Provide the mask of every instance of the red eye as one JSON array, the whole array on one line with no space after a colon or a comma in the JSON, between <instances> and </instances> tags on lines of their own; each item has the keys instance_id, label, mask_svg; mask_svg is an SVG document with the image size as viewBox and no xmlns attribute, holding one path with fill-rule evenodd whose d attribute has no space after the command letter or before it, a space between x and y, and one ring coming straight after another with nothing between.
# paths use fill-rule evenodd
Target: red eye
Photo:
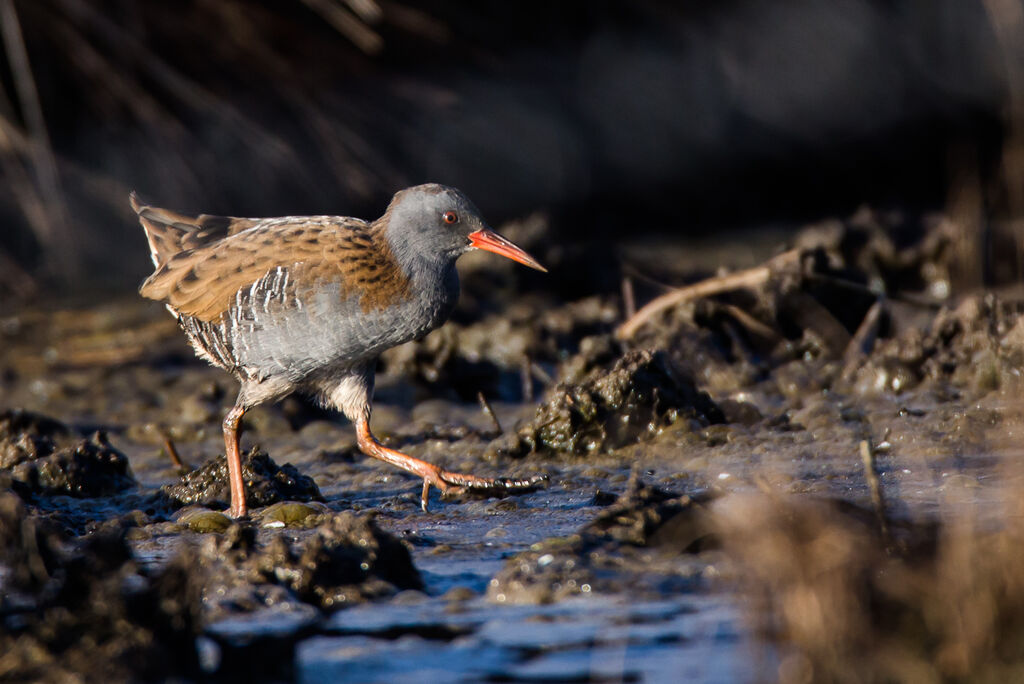
<instances>
[{"instance_id":1,"label":"red eye","mask_svg":"<svg viewBox=\"0 0 1024 684\"><path fill-rule=\"evenodd\" d=\"M443 218L446 224L455 224L458 220L458 215L453 211L448 211L444 213Z\"/></svg>"}]
</instances>

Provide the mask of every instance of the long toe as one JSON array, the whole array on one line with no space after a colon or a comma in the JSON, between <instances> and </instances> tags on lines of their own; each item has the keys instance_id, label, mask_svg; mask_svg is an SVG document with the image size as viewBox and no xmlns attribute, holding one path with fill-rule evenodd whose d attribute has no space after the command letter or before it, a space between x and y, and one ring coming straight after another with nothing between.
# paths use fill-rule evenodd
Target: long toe
<instances>
[{"instance_id":1,"label":"long toe","mask_svg":"<svg viewBox=\"0 0 1024 684\"><path fill-rule=\"evenodd\" d=\"M468 477L446 472L441 475L449 484L457 484L461 487L478 491L529 491L543 486L549 479L547 475L537 475L526 479L500 478L481 478L473 476Z\"/></svg>"},{"instance_id":2,"label":"long toe","mask_svg":"<svg viewBox=\"0 0 1024 684\"><path fill-rule=\"evenodd\" d=\"M498 478L493 481L495 487L507 490L531 490L539 488L546 485L549 479L548 475L536 475L526 479Z\"/></svg>"},{"instance_id":3,"label":"long toe","mask_svg":"<svg viewBox=\"0 0 1024 684\"><path fill-rule=\"evenodd\" d=\"M480 494L493 494L522 493L533 491L545 485L549 479L547 475L537 475L526 479L500 478L487 478L471 475L439 470L424 477L421 495L421 507L424 511L428 510L429 487L436 487L444 497L465 493L471 491Z\"/></svg>"},{"instance_id":4,"label":"long toe","mask_svg":"<svg viewBox=\"0 0 1024 684\"><path fill-rule=\"evenodd\" d=\"M421 495L421 509L425 512L429 512L429 494L431 486L436 487L442 495L455 495L465 492L466 485L457 484L453 484L447 481L441 476L437 476L436 478L424 477Z\"/></svg>"}]
</instances>

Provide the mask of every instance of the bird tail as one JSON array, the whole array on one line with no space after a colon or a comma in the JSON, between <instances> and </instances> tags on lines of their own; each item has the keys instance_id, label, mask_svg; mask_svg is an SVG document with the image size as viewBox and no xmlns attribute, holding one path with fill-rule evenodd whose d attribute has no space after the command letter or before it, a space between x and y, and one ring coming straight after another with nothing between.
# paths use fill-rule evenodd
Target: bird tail
<instances>
[{"instance_id":1,"label":"bird tail","mask_svg":"<svg viewBox=\"0 0 1024 684\"><path fill-rule=\"evenodd\" d=\"M196 216L189 216L166 209L143 204L134 190L129 197L130 205L136 213L145 232L154 266L158 269L177 253L206 245L250 227L255 224L256 220L203 214Z\"/></svg>"},{"instance_id":2,"label":"bird tail","mask_svg":"<svg viewBox=\"0 0 1024 684\"><path fill-rule=\"evenodd\" d=\"M175 254L182 251L185 236L190 232L198 230L198 219L175 213L168 210L143 204L134 190L129 197L131 206L138 216L146 235L150 250L150 254L155 267L158 268Z\"/></svg>"}]
</instances>

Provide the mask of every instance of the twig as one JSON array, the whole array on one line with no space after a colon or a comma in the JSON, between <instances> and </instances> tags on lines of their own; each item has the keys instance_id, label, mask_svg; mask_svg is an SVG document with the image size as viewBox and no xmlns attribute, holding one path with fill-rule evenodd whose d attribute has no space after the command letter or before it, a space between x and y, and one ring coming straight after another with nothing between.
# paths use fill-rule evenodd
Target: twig
<instances>
[{"instance_id":1,"label":"twig","mask_svg":"<svg viewBox=\"0 0 1024 684\"><path fill-rule=\"evenodd\" d=\"M636 314L636 304L634 290L632 280L629 276L625 276L622 280L621 286L623 305L624 317L627 321Z\"/></svg>"},{"instance_id":2,"label":"twig","mask_svg":"<svg viewBox=\"0 0 1024 684\"><path fill-rule=\"evenodd\" d=\"M885 503L882 488L876 470L875 454L870 445L869 441L865 439L860 442L860 453L866 479L871 495L872 502L884 543L888 548L891 544L891 540L885 510Z\"/></svg>"},{"instance_id":3,"label":"twig","mask_svg":"<svg viewBox=\"0 0 1024 684\"><path fill-rule=\"evenodd\" d=\"M622 274L636 281L642 282L663 292L673 291L678 288L670 284L652 277L628 263L624 263L622 267Z\"/></svg>"},{"instance_id":4,"label":"twig","mask_svg":"<svg viewBox=\"0 0 1024 684\"><path fill-rule=\"evenodd\" d=\"M881 320L881 316L885 308L883 299L879 298L868 311L855 333L849 342L843 356L843 369L840 375L840 383L846 383L851 380L862 359L870 354L876 341Z\"/></svg>"},{"instance_id":5,"label":"twig","mask_svg":"<svg viewBox=\"0 0 1024 684\"><path fill-rule=\"evenodd\" d=\"M499 435L504 433L503 429L492 407L482 391L478 391L477 397L481 407L485 414L491 419L496 430Z\"/></svg>"},{"instance_id":6,"label":"twig","mask_svg":"<svg viewBox=\"0 0 1024 684\"><path fill-rule=\"evenodd\" d=\"M552 377L540 366L535 362L530 362L530 370L533 377L546 386L552 384L554 381Z\"/></svg>"},{"instance_id":7,"label":"twig","mask_svg":"<svg viewBox=\"0 0 1024 684\"><path fill-rule=\"evenodd\" d=\"M725 319L721 321L721 327L725 332L732 344L733 352L736 357L742 357L750 361L754 356L753 352L740 333L734 321Z\"/></svg>"},{"instance_id":8,"label":"twig","mask_svg":"<svg viewBox=\"0 0 1024 684\"><path fill-rule=\"evenodd\" d=\"M723 304L722 309L731 316L747 330L751 333L756 335L766 340L778 340L781 336L778 331L762 322L744 310L732 304Z\"/></svg>"},{"instance_id":9,"label":"twig","mask_svg":"<svg viewBox=\"0 0 1024 684\"><path fill-rule=\"evenodd\" d=\"M165 431L161 430L160 433L163 440L163 444L164 448L172 462L179 471L186 472L191 471L191 467L185 463L181 458L171 438Z\"/></svg>"},{"instance_id":10,"label":"twig","mask_svg":"<svg viewBox=\"0 0 1024 684\"><path fill-rule=\"evenodd\" d=\"M861 283L834 276L817 273L807 273L805 276L807 281L821 283L848 290L861 294L874 297L879 295L879 292Z\"/></svg>"},{"instance_id":11,"label":"twig","mask_svg":"<svg viewBox=\"0 0 1024 684\"><path fill-rule=\"evenodd\" d=\"M809 294L798 288L784 294L778 304L779 311L791 319L800 329L814 334L823 346L829 358L838 358L848 347L851 337L850 333L842 323L838 321L831 311Z\"/></svg>"},{"instance_id":12,"label":"twig","mask_svg":"<svg viewBox=\"0 0 1024 684\"><path fill-rule=\"evenodd\" d=\"M529 402L533 402L533 380L531 372L532 361L528 355L524 355L521 364L520 370L522 389L524 401Z\"/></svg>"},{"instance_id":13,"label":"twig","mask_svg":"<svg viewBox=\"0 0 1024 684\"><path fill-rule=\"evenodd\" d=\"M632 338L640 328L656 315L668 309L693 300L734 290L759 286L768 281L773 272L797 262L802 250L793 249L778 255L759 266L738 272L713 277L686 287L669 292L651 301L617 329L616 335L619 339L626 340Z\"/></svg>"}]
</instances>

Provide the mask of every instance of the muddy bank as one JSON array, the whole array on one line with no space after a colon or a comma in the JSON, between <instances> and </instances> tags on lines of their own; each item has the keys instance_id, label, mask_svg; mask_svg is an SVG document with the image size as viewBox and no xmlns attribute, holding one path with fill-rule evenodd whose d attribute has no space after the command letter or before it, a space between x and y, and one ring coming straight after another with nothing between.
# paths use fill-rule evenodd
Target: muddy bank
<instances>
[{"instance_id":1,"label":"muddy bank","mask_svg":"<svg viewBox=\"0 0 1024 684\"><path fill-rule=\"evenodd\" d=\"M127 457L111 445L105 432L97 431L85 439L76 438L67 427L54 419L35 413L14 409L0 413L0 469L8 471L12 480L35 495L40 496L61 494L78 497L98 497L117 493L134 486L136 482L131 473Z\"/></svg>"},{"instance_id":2,"label":"muddy bank","mask_svg":"<svg viewBox=\"0 0 1024 684\"><path fill-rule=\"evenodd\" d=\"M0 651L0 677L14 681L102 681L136 679L154 681L169 677L195 677L201 674L195 642L199 630L200 586L193 569L180 557L153 574L141 572L121 529L108 529L73 542L30 513L16 495L0 493L0 546L2 550L3 590L0 594Z\"/></svg>"},{"instance_id":3,"label":"muddy bank","mask_svg":"<svg viewBox=\"0 0 1024 684\"><path fill-rule=\"evenodd\" d=\"M252 518L242 525L228 519L220 421L236 389L220 372L196 362L164 311L132 299L75 311L15 313L1 322L0 474L6 529L36 529L28 547L12 532L5 537L3 635L16 655L0 661L10 677L61 677L70 667L94 677L103 663L72 636L96 619L98 649L129 678L146 679L162 667L185 678L266 672L315 681L345 663L369 682L414 676L387 648L407 649L408 661L465 679L587 678L596 659L609 658L601 677L638 680L699 662L745 662L737 644L757 641L780 676L811 671L827 679L885 642L901 663L937 662L939 676L952 676L991 654L982 630L957 636L950 626L971 601L1018 605L1014 587L1005 491L1022 481L1000 464L1017 453L1024 414L1017 399L1024 356L1023 306L1013 292L958 294L956 264L944 223L865 213L810 228L734 271L704 277L689 249L663 247L658 275L679 284L668 305L625 315L657 294L635 284L643 302L612 292L572 300L556 283L547 294L518 282L512 269L491 274L469 261L466 302L452 324L382 358L373 424L385 444L455 470L522 479L547 474L547 488L505 496L434 498L429 514L418 511L419 482L358 452L351 426L299 396L246 414L243 441ZM787 597L808 592L847 608L824 617L794 616ZM968 510L976 517L971 545L946 543ZM913 578L913 597L870 578L882 571ZM940 615L921 608L948 589L965 598ZM95 617L70 590L102 597L110 612ZM999 660L1010 672L1021 658L998 641ZM966 564L977 571L969 587L950 578ZM827 566L834 545L850 563ZM809 579L814 571L839 577L820 586ZM732 681L754 677L719 665ZM922 624L921 631L891 627L892 621ZM830 638L853 635L840 653ZM938 646L915 646L915 633Z\"/></svg>"},{"instance_id":4,"label":"muddy bank","mask_svg":"<svg viewBox=\"0 0 1024 684\"><path fill-rule=\"evenodd\" d=\"M527 453L544 452L584 455L596 451L611 451L653 436L666 426L678 422L688 422L696 429L724 421L723 413L708 396L696 388L692 380L675 370L663 351L638 350L622 353L602 338L585 338L581 346L581 352L565 363L559 372L560 382L549 390L533 418L520 426L493 449L497 454L521 456Z\"/></svg>"}]
</instances>

